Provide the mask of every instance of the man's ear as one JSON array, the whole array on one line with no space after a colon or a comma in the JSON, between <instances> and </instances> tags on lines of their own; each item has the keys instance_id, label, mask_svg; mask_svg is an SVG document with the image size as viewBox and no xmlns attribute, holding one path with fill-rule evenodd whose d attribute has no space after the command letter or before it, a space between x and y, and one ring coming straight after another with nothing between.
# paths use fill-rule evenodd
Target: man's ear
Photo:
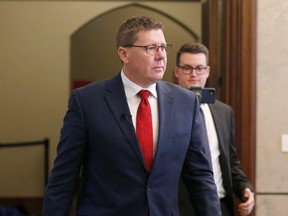
<instances>
[{"instance_id":1,"label":"man's ear","mask_svg":"<svg viewBox=\"0 0 288 216\"><path fill-rule=\"evenodd\" d=\"M121 61L127 63L128 62L127 53L127 49L124 47L119 47L118 50L118 55Z\"/></svg>"},{"instance_id":2,"label":"man's ear","mask_svg":"<svg viewBox=\"0 0 288 216\"><path fill-rule=\"evenodd\" d=\"M174 68L174 75L177 79L179 75L179 69L176 65Z\"/></svg>"},{"instance_id":3,"label":"man's ear","mask_svg":"<svg viewBox=\"0 0 288 216\"><path fill-rule=\"evenodd\" d=\"M210 74L210 66L207 66L206 70L207 78L209 78Z\"/></svg>"}]
</instances>

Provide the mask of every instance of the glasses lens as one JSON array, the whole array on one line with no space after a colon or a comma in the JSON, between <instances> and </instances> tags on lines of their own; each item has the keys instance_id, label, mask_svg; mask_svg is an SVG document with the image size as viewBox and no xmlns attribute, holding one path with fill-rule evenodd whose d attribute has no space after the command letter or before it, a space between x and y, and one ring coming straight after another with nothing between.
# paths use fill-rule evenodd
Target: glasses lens
<instances>
[{"instance_id":1,"label":"glasses lens","mask_svg":"<svg viewBox=\"0 0 288 216\"><path fill-rule=\"evenodd\" d=\"M148 55L155 55L158 50L158 46L154 45L151 45L146 47L146 51Z\"/></svg>"},{"instance_id":2,"label":"glasses lens","mask_svg":"<svg viewBox=\"0 0 288 216\"><path fill-rule=\"evenodd\" d=\"M206 67L198 67L194 68L189 66L179 66L179 68L181 68L183 73L186 74L192 74L194 69L197 75L201 75L205 73L205 71Z\"/></svg>"},{"instance_id":3,"label":"glasses lens","mask_svg":"<svg viewBox=\"0 0 288 216\"><path fill-rule=\"evenodd\" d=\"M206 68L207 67L196 67L195 69L197 74L199 75L204 73Z\"/></svg>"},{"instance_id":4,"label":"glasses lens","mask_svg":"<svg viewBox=\"0 0 288 216\"><path fill-rule=\"evenodd\" d=\"M193 70L193 68L185 66L181 67L179 68L181 68L183 73L186 74L191 74Z\"/></svg>"},{"instance_id":5,"label":"glasses lens","mask_svg":"<svg viewBox=\"0 0 288 216\"><path fill-rule=\"evenodd\" d=\"M160 48L161 52L165 52L166 54L170 52L169 51L172 49L172 45L170 44L166 44L168 45L161 45L159 46L155 45L151 45L146 47L146 51L148 55L156 55L156 54L159 50Z\"/></svg>"}]
</instances>

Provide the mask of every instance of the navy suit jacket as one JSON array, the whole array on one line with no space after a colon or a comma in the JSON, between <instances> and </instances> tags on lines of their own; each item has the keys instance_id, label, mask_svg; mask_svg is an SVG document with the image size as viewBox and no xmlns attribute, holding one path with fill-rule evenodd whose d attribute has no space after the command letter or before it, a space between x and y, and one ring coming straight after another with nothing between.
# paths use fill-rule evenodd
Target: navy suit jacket
<instances>
[{"instance_id":1,"label":"navy suit jacket","mask_svg":"<svg viewBox=\"0 0 288 216\"><path fill-rule=\"evenodd\" d=\"M193 93L174 84L162 81L158 82L156 87L158 96L159 124L159 135L157 148L150 174L147 170L137 139L133 123L129 118L130 114L120 74L109 80L93 83L73 91L70 98L68 110L65 116L57 151L57 155L44 196L43 216L68 216L80 171L82 178L78 200L77 215L86 216L147 216L148 208L151 216L162 216L179 215L178 202L178 185L182 167L185 179L191 186L189 190L192 199L197 206L196 210L200 215L211 216L217 216L221 214L213 177L207 160L202 151L202 136L200 127L199 106L198 101Z\"/></svg>"},{"instance_id":2,"label":"navy suit jacket","mask_svg":"<svg viewBox=\"0 0 288 216\"><path fill-rule=\"evenodd\" d=\"M212 116L216 130L219 145L220 155L219 159L221 171L222 171L223 185L226 191L226 197L228 201L231 208L231 212L234 212L234 208L233 193L241 200L243 191L246 187L253 190L253 188L244 172L243 172L237 152L235 142L235 128L233 114L231 107L217 100L216 100L214 104L209 104L209 106ZM189 198L183 183L180 183L179 196L180 208L181 216L194 216L193 212Z\"/></svg>"}]
</instances>

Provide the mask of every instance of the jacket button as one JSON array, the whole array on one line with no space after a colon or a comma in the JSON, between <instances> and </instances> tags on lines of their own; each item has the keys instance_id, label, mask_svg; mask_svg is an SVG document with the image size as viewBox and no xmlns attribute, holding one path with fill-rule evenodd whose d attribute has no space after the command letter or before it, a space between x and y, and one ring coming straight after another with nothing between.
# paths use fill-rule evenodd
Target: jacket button
<instances>
[{"instance_id":1,"label":"jacket button","mask_svg":"<svg viewBox=\"0 0 288 216\"><path fill-rule=\"evenodd\" d=\"M147 185L146 190L148 192L150 192L150 185Z\"/></svg>"}]
</instances>

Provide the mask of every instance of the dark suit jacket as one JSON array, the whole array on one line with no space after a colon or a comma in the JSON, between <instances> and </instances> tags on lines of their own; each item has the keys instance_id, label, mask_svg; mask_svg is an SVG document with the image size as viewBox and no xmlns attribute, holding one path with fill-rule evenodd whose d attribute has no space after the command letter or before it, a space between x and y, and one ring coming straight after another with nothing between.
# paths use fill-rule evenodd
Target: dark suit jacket
<instances>
[{"instance_id":1,"label":"dark suit jacket","mask_svg":"<svg viewBox=\"0 0 288 216\"><path fill-rule=\"evenodd\" d=\"M129 110L120 73L114 79L91 84L73 91L69 101L69 107L64 119L64 123L53 169L45 192L43 210L43 216L69 216L69 210L78 176L81 168L83 179L78 199L77 215L86 216L147 216L148 208L151 216L166 216L179 215L178 202L178 185L181 171L184 163L185 180L193 185L190 189L192 199L197 206L198 215L215 216L220 215L219 201L217 197L216 188L208 162L201 150L202 146L199 112L199 104L194 94L176 85L162 81L157 83L159 118L159 138L151 172L148 174L136 136L134 127L129 117Z\"/></svg>"},{"instance_id":2,"label":"dark suit jacket","mask_svg":"<svg viewBox=\"0 0 288 216\"><path fill-rule=\"evenodd\" d=\"M209 106L214 122L218 139L220 151L220 165L222 173L223 183L225 189L227 193L226 197L229 201L231 207L231 211L234 212L233 192L241 201L242 195L243 190L247 187L252 190L252 186L248 180L242 169L237 153L235 143L235 128L233 114L231 107L217 100L216 100L214 104L209 104ZM190 200L187 192L185 186L181 180L179 188L179 203L181 216L190 216L194 215Z\"/></svg>"}]
</instances>

